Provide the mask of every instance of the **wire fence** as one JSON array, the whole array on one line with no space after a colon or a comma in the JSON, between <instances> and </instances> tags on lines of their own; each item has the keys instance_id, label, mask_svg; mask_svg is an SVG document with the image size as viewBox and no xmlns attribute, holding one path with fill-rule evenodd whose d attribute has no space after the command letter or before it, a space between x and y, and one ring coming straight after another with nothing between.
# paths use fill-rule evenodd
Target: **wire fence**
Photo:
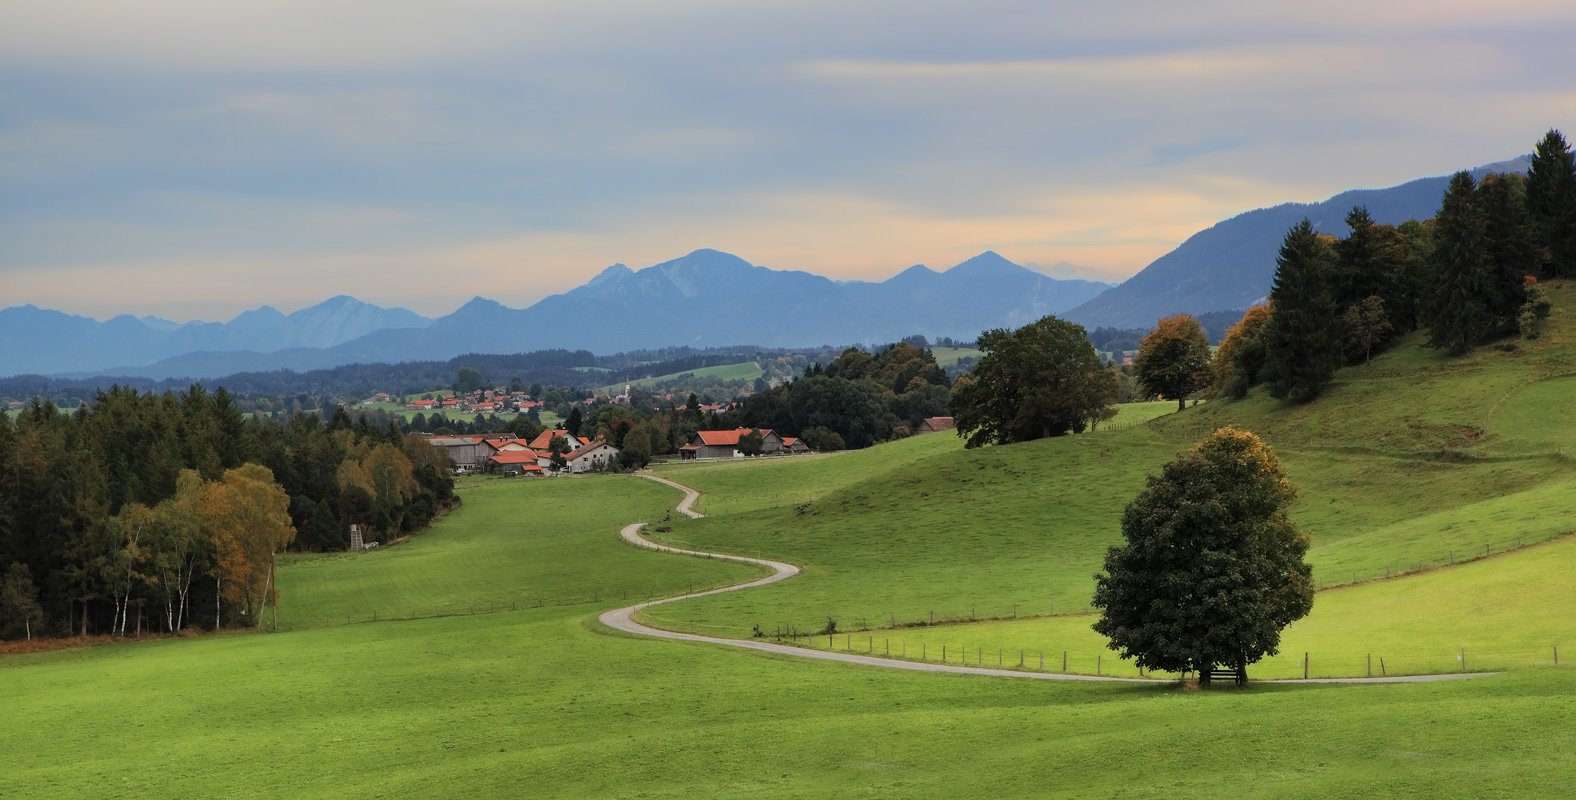
<instances>
[{"instance_id":1,"label":"wire fence","mask_svg":"<svg viewBox=\"0 0 1576 800\"><path fill-rule=\"evenodd\" d=\"M761 638L817 650L852 653L918 662L1060 674L1115 677L1179 679L1178 673L1149 673L1111 651L1008 646L973 643L962 636L945 641L914 640L886 631L835 633L800 633L791 631L779 636L774 631ZM1558 644L1519 648L1478 650L1466 646L1405 652L1314 652L1279 653L1248 666L1250 678L1258 680L1388 677L1493 671L1529 667L1569 666L1570 652L1562 653Z\"/></svg>"}]
</instances>

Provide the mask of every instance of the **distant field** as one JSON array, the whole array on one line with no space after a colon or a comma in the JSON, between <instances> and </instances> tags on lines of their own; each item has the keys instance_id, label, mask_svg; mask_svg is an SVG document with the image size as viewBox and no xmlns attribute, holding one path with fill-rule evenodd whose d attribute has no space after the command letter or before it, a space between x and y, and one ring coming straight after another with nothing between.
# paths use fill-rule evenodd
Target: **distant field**
<instances>
[{"instance_id":1,"label":"distant field","mask_svg":"<svg viewBox=\"0 0 1576 800\"><path fill-rule=\"evenodd\" d=\"M640 379L628 382L633 387L652 388L690 376L694 379L714 378L726 382L744 382L753 381L764 374L763 369L753 361L702 368L695 370ZM601 387L598 391L612 393L622 392L625 385L621 383Z\"/></svg>"},{"instance_id":2,"label":"distant field","mask_svg":"<svg viewBox=\"0 0 1576 800\"><path fill-rule=\"evenodd\" d=\"M419 413L430 417L434 412L430 411L424 412L406 408L404 403L385 402L363 404L361 408L382 410L394 416L400 417L408 421ZM442 415L447 419L474 422L478 414L446 410L441 410ZM550 411L539 410L538 416L543 426L552 427L561 424L562 419ZM512 419L517 412L504 412L497 415L500 419L507 420Z\"/></svg>"},{"instance_id":3,"label":"distant field","mask_svg":"<svg viewBox=\"0 0 1576 800\"><path fill-rule=\"evenodd\" d=\"M964 358L978 358L983 355L983 351L973 348L931 347L931 353L935 358L938 365L945 369L955 365L960 360Z\"/></svg>"}]
</instances>

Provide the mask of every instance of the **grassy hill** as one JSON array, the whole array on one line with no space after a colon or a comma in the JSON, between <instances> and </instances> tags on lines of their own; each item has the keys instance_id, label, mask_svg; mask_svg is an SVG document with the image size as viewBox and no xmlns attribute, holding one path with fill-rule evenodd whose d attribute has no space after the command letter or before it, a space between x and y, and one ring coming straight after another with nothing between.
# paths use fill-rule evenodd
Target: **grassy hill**
<instances>
[{"instance_id":1,"label":"grassy hill","mask_svg":"<svg viewBox=\"0 0 1576 800\"><path fill-rule=\"evenodd\" d=\"M656 376L630 381L628 385L649 389L664 387L693 380L714 379L727 383L738 383L751 382L762 376L764 372L760 365L754 362L742 362L740 363L706 367L685 372ZM596 391L607 393L617 393L623 390L625 384L615 384L601 387Z\"/></svg>"},{"instance_id":2,"label":"grassy hill","mask_svg":"<svg viewBox=\"0 0 1576 800\"><path fill-rule=\"evenodd\" d=\"M714 517L676 524L669 540L696 547L767 555L804 565L803 577L768 589L664 606L655 621L669 627L704 626L708 630L820 630L833 618L842 631L944 620L1077 614L1086 608L1105 549L1119 541L1120 511L1167 459L1226 423L1257 431L1276 448L1301 493L1292 516L1315 535L1309 558L1321 587L1362 584L1433 569L1454 577L1467 571L1450 565L1557 539L1576 528L1576 461L1567 449L1576 418L1567 389L1576 370L1576 287L1551 286L1557 307L1547 336L1509 351L1487 348L1456 360L1426 349L1415 336L1366 366L1344 370L1324 398L1308 406L1289 406L1257 393L1242 401L1204 404L1133 427L975 451L904 442L871 450L859 460L672 469L664 473L711 493L703 502ZM1501 583L1474 595L1498 610L1489 629L1458 625L1448 661L1436 657L1446 645L1420 633L1415 642L1363 635L1376 622L1343 616L1344 653L1364 654L1370 645L1433 655L1410 671L1453 669L1458 650L1551 653L1552 637L1576 642L1576 615L1555 630L1512 623L1541 615L1536 583ZM1043 649L1051 639L1073 636L1092 658L1102 644L1085 630L1093 618L1079 615L1052 626L1006 626L991 639L1000 650ZM1550 545L1528 559L1576 568L1570 548ZM1449 577L1418 604L1447 603L1457 589ZM1318 620L1331 593L1320 597L1306 628ZM1389 581L1402 596L1421 584ZM1395 602L1380 592L1368 607ZM1330 635L1312 640L1328 652Z\"/></svg>"}]
</instances>

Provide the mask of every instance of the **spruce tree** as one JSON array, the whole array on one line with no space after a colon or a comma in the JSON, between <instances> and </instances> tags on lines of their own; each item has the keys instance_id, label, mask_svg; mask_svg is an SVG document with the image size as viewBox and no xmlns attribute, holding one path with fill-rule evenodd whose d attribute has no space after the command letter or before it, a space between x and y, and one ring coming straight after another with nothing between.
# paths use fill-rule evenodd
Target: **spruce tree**
<instances>
[{"instance_id":1,"label":"spruce tree","mask_svg":"<svg viewBox=\"0 0 1576 800\"><path fill-rule=\"evenodd\" d=\"M1316 397L1331 380L1338 365L1340 343L1337 337L1339 312L1332 296L1329 284L1336 260L1332 248L1320 239L1308 220L1304 219L1289 231L1280 250L1270 300L1274 310L1263 334L1265 358L1262 374L1273 397L1306 403Z\"/></svg>"},{"instance_id":2,"label":"spruce tree","mask_svg":"<svg viewBox=\"0 0 1576 800\"><path fill-rule=\"evenodd\" d=\"M1452 177L1435 220L1433 264L1434 280L1434 300L1427 314L1430 333L1428 344L1456 354L1464 353L1494 327L1489 294L1492 285L1484 221L1478 208L1475 183L1469 173L1459 172Z\"/></svg>"},{"instance_id":3,"label":"spruce tree","mask_svg":"<svg viewBox=\"0 0 1576 800\"><path fill-rule=\"evenodd\" d=\"M1520 311L1526 300L1526 276L1539 272L1539 250L1534 232L1534 227L1525 202L1525 178L1515 174L1489 174L1478 186L1478 207L1484 222L1486 256L1488 261L1487 288L1490 313L1494 317L1493 326L1496 333L1512 333L1517 330Z\"/></svg>"},{"instance_id":4,"label":"spruce tree","mask_svg":"<svg viewBox=\"0 0 1576 800\"><path fill-rule=\"evenodd\" d=\"M1536 227L1540 243L1546 250L1547 265L1544 272L1545 277L1576 276L1576 161L1569 145L1559 131L1551 129L1537 145L1527 176L1527 207Z\"/></svg>"}]
</instances>

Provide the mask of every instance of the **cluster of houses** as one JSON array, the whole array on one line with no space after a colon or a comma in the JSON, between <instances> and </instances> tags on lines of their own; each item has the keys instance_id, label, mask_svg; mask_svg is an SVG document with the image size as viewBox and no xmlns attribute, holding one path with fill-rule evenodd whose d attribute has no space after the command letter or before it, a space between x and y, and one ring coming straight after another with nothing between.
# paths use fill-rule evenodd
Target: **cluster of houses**
<instances>
[{"instance_id":1,"label":"cluster of houses","mask_svg":"<svg viewBox=\"0 0 1576 800\"><path fill-rule=\"evenodd\" d=\"M506 413L522 413L541 408L544 403L531 399L524 391L510 391L502 389L480 389L464 395L444 394L434 398L417 398L405 403L407 409L425 412L439 411L489 414ZM393 399L387 393L378 392L371 400L379 402L387 402Z\"/></svg>"},{"instance_id":2,"label":"cluster of houses","mask_svg":"<svg viewBox=\"0 0 1576 800\"><path fill-rule=\"evenodd\" d=\"M457 473L486 472L509 476L553 474L557 472L575 474L607 470L616 464L620 450L609 443L577 436L564 429L545 430L530 441L508 433L456 436L421 434L431 446L444 448ZM754 431L761 439L760 455L794 455L812 453L811 449L799 438L782 436L770 429L737 428L732 430L709 430L696 432L688 444L680 448L680 457L685 460L743 458L741 439ZM552 439L562 437L570 451L563 456L563 467L555 468L550 450Z\"/></svg>"},{"instance_id":3,"label":"cluster of houses","mask_svg":"<svg viewBox=\"0 0 1576 800\"><path fill-rule=\"evenodd\" d=\"M549 474L556 471L574 474L604 470L616 464L619 450L607 442L584 439L562 429L547 430L529 441L507 433L465 436L423 435L429 444L445 449L456 472L489 472L508 476ZM555 468L551 452L551 440L561 436L570 450L563 455L563 468Z\"/></svg>"}]
</instances>

